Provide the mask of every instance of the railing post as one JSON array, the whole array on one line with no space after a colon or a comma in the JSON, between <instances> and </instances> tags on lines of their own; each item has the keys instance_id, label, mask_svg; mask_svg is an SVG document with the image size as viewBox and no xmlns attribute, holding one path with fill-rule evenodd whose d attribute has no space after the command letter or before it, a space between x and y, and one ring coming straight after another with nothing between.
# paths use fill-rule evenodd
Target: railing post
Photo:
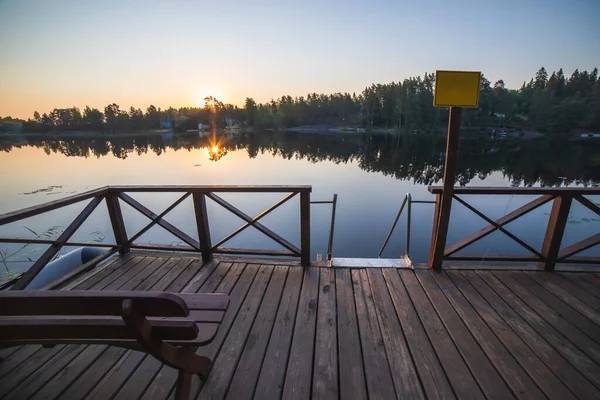
<instances>
[{"instance_id":1,"label":"railing post","mask_svg":"<svg viewBox=\"0 0 600 400\"><path fill-rule=\"evenodd\" d=\"M122 255L128 253L130 249L127 247L128 239L119 200L118 193L109 190L106 196L106 203L116 243L120 247L118 252Z\"/></svg>"},{"instance_id":2,"label":"railing post","mask_svg":"<svg viewBox=\"0 0 600 400\"><path fill-rule=\"evenodd\" d=\"M327 260L330 261L332 260L332 249L334 233L335 225L335 218L337 202L337 194L333 194L332 207L332 213L330 231L328 245Z\"/></svg>"},{"instance_id":3,"label":"railing post","mask_svg":"<svg viewBox=\"0 0 600 400\"><path fill-rule=\"evenodd\" d=\"M206 203L206 197L204 193L194 192L193 195L193 199L198 233L203 262L207 262L212 259L212 255L211 248L212 248L208 217Z\"/></svg>"},{"instance_id":4,"label":"railing post","mask_svg":"<svg viewBox=\"0 0 600 400\"><path fill-rule=\"evenodd\" d=\"M555 266L559 252L572 201L572 197L567 195L562 195L555 198L553 202L546 231L542 248L542 254L545 258L545 261L540 262L540 267L547 271L554 271Z\"/></svg>"},{"instance_id":5,"label":"railing post","mask_svg":"<svg viewBox=\"0 0 600 400\"><path fill-rule=\"evenodd\" d=\"M450 216L458 157L459 135L462 109L459 107L451 107L450 109L447 140L443 187L435 232L435 236L432 245L432 258L430 255L429 268L441 269L443 262Z\"/></svg>"},{"instance_id":6,"label":"railing post","mask_svg":"<svg viewBox=\"0 0 600 400\"><path fill-rule=\"evenodd\" d=\"M310 259L311 255L310 244L310 191L305 190L300 192L300 223L301 245L301 266L310 266Z\"/></svg>"},{"instance_id":7,"label":"railing post","mask_svg":"<svg viewBox=\"0 0 600 400\"><path fill-rule=\"evenodd\" d=\"M434 207L433 220L431 240L430 245L430 249L428 261L428 265L431 267L433 260L434 250L435 246L434 246L439 217L439 212L441 201L441 194L436 194L435 206Z\"/></svg>"}]
</instances>

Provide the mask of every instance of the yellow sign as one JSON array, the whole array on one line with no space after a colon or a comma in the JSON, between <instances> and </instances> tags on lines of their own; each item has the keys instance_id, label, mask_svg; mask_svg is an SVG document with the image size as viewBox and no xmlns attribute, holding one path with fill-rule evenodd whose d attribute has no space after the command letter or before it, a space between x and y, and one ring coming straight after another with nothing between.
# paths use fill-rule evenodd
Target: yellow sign
<instances>
[{"instance_id":1,"label":"yellow sign","mask_svg":"<svg viewBox=\"0 0 600 400\"><path fill-rule=\"evenodd\" d=\"M481 72L459 71L436 71L434 107L459 107L476 108L478 105Z\"/></svg>"}]
</instances>

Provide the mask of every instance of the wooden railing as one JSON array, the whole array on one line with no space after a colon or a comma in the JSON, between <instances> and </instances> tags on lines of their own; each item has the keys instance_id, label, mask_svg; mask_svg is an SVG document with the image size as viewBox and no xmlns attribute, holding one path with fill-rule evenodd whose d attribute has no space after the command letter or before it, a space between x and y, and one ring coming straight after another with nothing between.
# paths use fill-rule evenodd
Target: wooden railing
<instances>
[{"instance_id":1,"label":"wooden railing","mask_svg":"<svg viewBox=\"0 0 600 400\"><path fill-rule=\"evenodd\" d=\"M101 188L21 210L0 215L0 226L44 213L79 202L90 200L87 205L55 240L16 238L0 238L0 243L46 244L50 246L14 284L10 290L20 290L25 288L60 251L63 246L82 246L108 248L103 253L71 272L72 277L92 267L117 252L123 254L134 248L167 251L201 252L203 260L209 261L215 253L246 255L279 256L300 257L302 266L310 265L310 202L311 186L207 186L179 185L177 186L113 186ZM300 195L300 248L294 245L258 221L298 194ZM106 202L107 209L116 244L72 242L68 241L102 201ZM254 217L248 215L216 194L224 192L251 193L289 193L267 209ZM207 197L242 220L246 223L214 245L211 240L209 221L207 210ZM255 228L282 246L286 250L275 250L232 248L223 247L224 244L250 226ZM166 215L190 196L193 200L195 220L199 241L190 236L164 219ZM128 194L134 192L154 193L161 192L183 193L180 197L160 214L155 213ZM151 244L137 243L136 240L155 225L160 226L186 244L182 245ZM120 204L121 200L149 219L149 223L133 235L128 234Z\"/></svg>"},{"instance_id":2,"label":"wooden railing","mask_svg":"<svg viewBox=\"0 0 600 400\"><path fill-rule=\"evenodd\" d=\"M600 257L575 257L575 255L600 243L600 232L567 247L560 248L573 199L600 216L600 207L584 196L600 195L600 188L529 188L489 187L454 187L452 198L486 221L489 225L449 247L445 243L448 226L440 223L440 213L443 188L439 186L429 187L429 191L436 196L436 203L434 215L432 238L428 263L431 268L440 269L444 260L478 261L486 260L493 261L537 262L540 268L551 272L558 263L600 264ZM505 225L549 202L553 202L541 251L536 250L518 237L504 228ZM498 219L493 220L478 210L458 195L535 195L539 197ZM497 230L502 232L531 253L531 256L521 256L496 254L476 255L455 255L459 251ZM446 231L439 234L440 229Z\"/></svg>"}]
</instances>

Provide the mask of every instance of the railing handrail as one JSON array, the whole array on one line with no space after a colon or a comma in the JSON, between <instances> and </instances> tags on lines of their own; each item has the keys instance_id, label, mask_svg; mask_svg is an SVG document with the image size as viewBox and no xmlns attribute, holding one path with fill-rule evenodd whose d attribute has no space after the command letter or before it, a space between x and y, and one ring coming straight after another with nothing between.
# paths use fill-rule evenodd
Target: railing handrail
<instances>
[{"instance_id":1,"label":"railing handrail","mask_svg":"<svg viewBox=\"0 0 600 400\"><path fill-rule=\"evenodd\" d=\"M447 248L445 241L441 241L440 236L432 238L428 265L433 268L441 268L443 260L481 261L486 258L498 261L537 261L540 267L548 271L554 270L556 264L561 262L586 264L599 263L600 259L596 257L571 257L600 243L600 233L594 234L585 239L561 249L561 243L564 235L569 213L572 203L577 202L596 214L600 216L600 207L583 195L600 195L600 188L517 188L495 187L458 187L453 189L452 198L486 221L489 225L453 244ZM541 250L537 250L503 227L509 223L527 214L548 202L552 203L549 219ZM524 205L494 221L458 195L537 195L538 197ZM499 255L495 254L482 256L472 255L454 255L459 251L497 230L501 231L530 252L534 256L510 255ZM437 211L440 205L443 189L438 186L428 187L431 193L436 194ZM433 232L436 232L440 225L438 221L439 215L434 214ZM435 248L442 248L441 259L435 257Z\"/></svg>"},{"instance_id":2,"label":"railing handrail","mask_svg":"<svg viewBox=\"0 0 600 400\"><path fill-rule=\"evenodd\" d=\"M64 246L82 245L81 242L68 241L87 219L101 202L105 201L116 244L91 244L95 247L104 247L109 249L96 259L94 264L119 251L122 255L132 248L151 248L156 250L200 252L204 261L210 260L213 253L285 256L299 257L303 266L310 266L310 202L311 186L274 186L170 185L120 186L106 186L83 193L24 209L11 212L0 215L0 226L82 201L92 199L55 240L37 237L33 239L1 238L0 243L50 244L49 248L41 255L13 286L12 290L24 289L46 265L56 257ZM297 247L259 222L260 219L296 195L300 196L300 247ZM214 193L220 192L262 193L290 193L266 210L253 218ZM244 225L213 246L211 242L207 211L206 198L210 199L233 214L245 221ZM231 239L250 225L285 248L284 252L279 250L247 249L220 247L223 243ZM198 241L162 218L188 197L192 197L199 240ZM184 194L158 215L127 194L127 192L183 192ZM135 242L141 235L155 225L160 226L187 244L187 246L153 245ZM149 219L150 223L133 235L127 235L120 203L124 202ZM331 237L328 251L331 252ZM86 267L94 267L88 263Z\"/></svg>"}]
</instances>

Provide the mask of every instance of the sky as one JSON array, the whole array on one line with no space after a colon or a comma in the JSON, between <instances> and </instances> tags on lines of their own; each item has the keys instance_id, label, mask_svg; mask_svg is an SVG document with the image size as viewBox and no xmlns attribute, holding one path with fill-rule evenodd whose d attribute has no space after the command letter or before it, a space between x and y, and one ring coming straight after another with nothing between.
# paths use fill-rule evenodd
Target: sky
<instances>
[{"instance_id":1,"label":"sky","mask_svg":"<svg viewBox=\"0 0 600 400\"><path fill-rule=\"evenodd\" d=\"M114 102L125 108L132 106L144 109L151 104L162 108L200 105L204 97L211 95L226 103L241 105L248 96L261 103L283 95L300 96L309 93L360 92L369 84L396 81L441 69L482 71L491 82L502 78L508 87L517 88L542 66L551 71L562 67L568 76L576 68L589 70L600 66L599 0L458 0L322 1L300 0L295 1L112 0L0 0L0 116L31 117L34 111L48 112L55 108L90 106L100 108Z\"/></svg>"}]
</instances>

